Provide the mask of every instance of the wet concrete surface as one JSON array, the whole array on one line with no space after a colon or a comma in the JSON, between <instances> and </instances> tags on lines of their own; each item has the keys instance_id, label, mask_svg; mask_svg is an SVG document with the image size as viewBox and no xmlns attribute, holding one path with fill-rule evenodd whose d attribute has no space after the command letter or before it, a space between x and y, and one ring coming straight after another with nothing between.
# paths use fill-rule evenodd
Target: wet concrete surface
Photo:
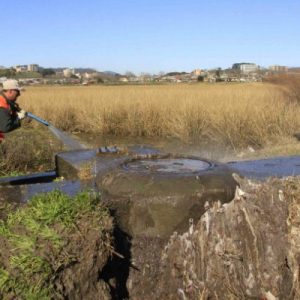
<instances>
[{"instance_id":1,"label":"wet concrete surface","mask_svg":"<svg viewBox=\"0 0 300 300\"><path fill-rule=\"evenodd\" d=\"M160 151L154 148L141 146L134 146L127 148L105 147L89 150L78 150L58 153L55 158L57 176L61 176L68 179L90 179L100 176L126 162L131 157L139 155L146 157L150 155L159 155Z\"/></svg>"},{"instance_id":2,"label":"wet concrete surface","mask_svg":"<svg viewBox=\"0 0 300 300\"><path fill-rule=\"evenodd\" d=\"M77 150L60 153L56 155L56 175L64 180L60 182L40 183L15 186L18 190L18 197L20 202L28 200L35 194L46 192L57 189L72 195L81 190L86 185L101 191L103 201L116 213L116 218L121 229L132 236L141 235L152 237L159 235L166 238L175 230L183 231L187 228L189 218L199 219L204 212L206 202L219 201L223 203L230 201L233 197L236 185L231 175L231 171L226 165L191 156L164 154L152 148L138 147L133 147L126 149L102 147L100 149L86 150ZM7 198L13 197L13 189L1 187L0 193Z\"/></svg>"},{"instance_id":3,"label":"wet concrete surface","mask_svg":"<svg viewBox=\"0 0 300 300\"><path fill-rule=\"evenodd\" d=\"M0 178L0 197L8 199L13 198L19 201L24 201L31 198L35 193L47 192L57 188L71 195L76 193L86 186L85 182L89 181L91 186L95 186L95 182L108 173L121 166L125 170L129 172L134 172L144 175L150 172L154 172L158 175L174 176L174 174L187 175L197 175L197 172L208 172L214 165L211 161L189 158L178 158L174 155L173 158L155 159L163 153L156 148L140 145L135 145L119 152L115 151L115 147L111 153L109 147L103 147L98 149L69 151L60 153L56 157L57 170L15 177ZM269 177L279 177L296 176L300 175L300 154L299 156L277 157L265 159L241 161L232 161L225 164L234 172L246 177L260 180L264 180ZM61 182L54 182L55 177L61 177L65 179ZM131 159L134 157L139 157L139 159ZM228 176L231 176L229 171Z\"/></svg>"},{"instance_id":4,"label":"wet concrete surface","mask_svg":"<svg viewBox=\"0 0 300 300\"><path fill-rule=\"evenodd\" d=\"M187 158L182 156L178 157L174 156L162 159L157 159L163 152L153 147L138 145L134 145L120 151L115 147L104 147L88 150L78 150L59 153L56 157L56 163L57 169L53 171L14 177L0 179L0 197L7 199L14 199L21 202L31 198L35 194L44 192L48 192L54 189L59 189L71 195L75 194L86 186L86 182L90 182L90 186L94 186L101 181L103 176L110 172L121 167L128 172L133 172L141 176L146 176L152 172L159 176L196 176L208 172L215 167L211 161L191 157ZM230 177L233 171L243 176L259 180L263 180L269 177L278 177L295 176L300 175L300 156L290 156L288 157L277 157L257 160L237 161L231 161L226 164L231 170L225 175ZM61 177L65 179L61 182L54 182L55 177Z\"/></svg>"},{"instance_id":5,"label":"wet concrete surface","mask_svg":"<svg viewBox=\"0 0 300 300\"><path fill-rule=\"evenodd\" d=\"M224 203L230 201L233 197L236 185L230 170L226 165L208 161L197 157L168 154L143 154L130 152L126 155L113 157L101 154L96 156L93 169L97 168L95 182L102 194L103 200L115 213L116 219L121 230L134 237L138 236L157 237L167 238L174 230L181 231L186 230L190 218L198 220L205 210L205 203L217 201Z\"/></svg>"}]
</instances>

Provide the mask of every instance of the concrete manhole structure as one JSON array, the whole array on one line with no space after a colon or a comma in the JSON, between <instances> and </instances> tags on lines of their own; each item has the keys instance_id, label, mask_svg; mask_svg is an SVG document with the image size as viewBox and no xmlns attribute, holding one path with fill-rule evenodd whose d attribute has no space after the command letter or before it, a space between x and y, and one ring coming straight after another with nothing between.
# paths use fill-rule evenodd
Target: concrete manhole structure
<instances>
[{"instance_id":1,"label":"concrete manhole structure","mask_svg":"<svg viewBox=\"0 0 300 300\"><path fill-rule=\"evenodd\" d=\"M228 202L233 199L236 183L231 175L231 169L224 165L197 157L167 154L146 154L128 153L124 154L118 153L99 153L89 150L60 153L56 159L58 170L58 175L70 180L84 180L93 181L102 194L103 200L115 213L120 228L131 236L141 235L151 237L168 238L175 230L180 232L186 230L191 218L197 221L205 211L205 205L215 201Z\"/></svg>"},{"instance_id":2,"label":"concrete manhole structure","mask_svg":"<svg viewBox=\"0 0 300 300\"><path fill-rule=\"evenodd\" d=\"M33 184L34 180L29 184L18 187L20 191L22 201L37 192L46 191L60 187L68 192L74 192L86 187L97 189L102 194L102 200L110 209L115 218L116 226L116 249L124 258L114 258L104 271L103 278L108 281L114 279L117 283L115 288L119 298L125 297L142 297L141 290L146 294L151 292L155 283L153 279L157 271L157 266L161 251L174 231L181 233L186 231L192 222L197 222L208 207L215 202L226 203L233 199L237 183L232 176L232 170L227 165L206 160L199 157L182 155L164 154L152 149L130 149L126 151L120 151L116 148L110 149L104 148L93 150L79 150L60 153L56 155L56 176L64 179L61 183L53 182Z\"/></svg>"},{"instance_id":3,"label":"concrete manhole structure","mask_svg":"<svg viewBox=\"0 0 300 300\"><path fill-rule=\"evenodd\" d=\"M157 273L161 251L174 231L181 233L187 230L191 222L197 222L208 206L216 202L226 203L233 199L236 186L236 183L232 176L232 170L226 165L192 156L165 154L149 152L145 154L134 151L126 153L104 153L92 150L83 150L58 154L56 159L58 175L70 180L90 180L102 194L102 199L111 210L117 224L116 245L117 251L123 255L124 259L113 259L105 271L107 281L116 280L118 284L115 292L120 298L129 296L133 299L139 299L145 295L149 296L155 287L155 280Z\"/></svg>"},{"instance_id":4,"label":"concrete manhole structure","mask_svg":"<svg viewBox=\"0 0 300 300\"><path fill-rule=\"evenodd\" d=\"M142 235L142 236L167 238L175 231L181 232L186 230L190 219L198 220L205 210L205 204L215 201L229 202L233 197L236 184L232 177L229 169L225 166L206 161L195 157L165 155L155 156L146 158L142 156L127 160L118 167L97 179L97 183L111 207L115 209L118 221L122 230L133 236Z\"/></svg>"}]
</instances>

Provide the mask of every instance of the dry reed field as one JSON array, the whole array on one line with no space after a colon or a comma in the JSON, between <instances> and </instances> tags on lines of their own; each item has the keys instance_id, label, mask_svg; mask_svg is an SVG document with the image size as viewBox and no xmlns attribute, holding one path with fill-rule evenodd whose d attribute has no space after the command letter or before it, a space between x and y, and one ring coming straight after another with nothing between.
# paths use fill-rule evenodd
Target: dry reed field
<instances>
[{"instance_id":1,"label":"dry reed field","mask_svg":"<svg viewBox=\"0 0 300 300\"><path fill-rule=\"evenodd\" d=\"M44 87L30 87L22 95L19 101L23 108L47 120L60 129L71 132L91 132L103 135L133 136L175 137L185 141L191 141L203 140L231 147L235 149L251 146L263 146L267 143L277 142L300 131L300 105L286 100L286 92L282 87L267 83L242 84L205 84L183 85L108 86L82 86L62 87L58 86Z\"/></svg>"}]
</instances>

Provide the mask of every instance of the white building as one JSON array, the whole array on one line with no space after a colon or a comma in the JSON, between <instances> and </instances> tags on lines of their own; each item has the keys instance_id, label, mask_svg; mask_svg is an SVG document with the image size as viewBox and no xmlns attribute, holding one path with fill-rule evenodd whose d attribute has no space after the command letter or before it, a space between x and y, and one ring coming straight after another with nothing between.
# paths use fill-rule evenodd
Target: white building
<instances>
[{"instance_id":1,"label":"white building","mask_svg":"<svg viewBox=\"0 0 300 300\"><path fill-rule=\"evenodd\" d=\"M128 82L129 81L127 77L122 77L118 79L120 80L118 81L123 82Z\"/></svg>"},{"instance_id":2,"label":"white building","mask_svg":"<svg viewBox=\"0 0 300 300\"><path fill-rule=\"evenodd\" d=\"M287 66L273 65L274 66L270 66L269 69L269 70L277 72L286 72L288 71L288 67Z\"/></svg>"},{"instance_id":3,"label":"white building","mask_svg":"<svg viewBox=\"0 0 300 300\"><path fill-rule=\"evenodd\" d=\"M198 76L202 74L202 70L198 69L193 70L191 73L193 74L191 75Z\"/></svg>"},{"instance_id":4,"label":"white building","mask_svg":"<svg viewBox=\"0 0 300 300\"><path fill-rule=\"evenodd\" d=\"M27 66L27 70L31 72L38 72L39 68L39 65L37 64L30 64Z\"/></svg>"},{"instance_id":5,"label":"white building","mask_svg":"<svg viewBox=\"0 0 300 300\"><path fill-rule=\"evenodd\" d=\"M96 72L85 72L82 76L83 78L88 80L97 78L98 77L98 73Z\"/></svg>"},{"instance_id":6,"label":"white building","mask_svg":"<svg viewBox=\"0 0 300 300\"><path fill-rule=\"evenodd\" d=\"M255 65L257 64L251 63L235 63L232 67L232 69L241 71L241 73L246 73L255 72L259 70L259 66Z\"/></svg>"},{"instance_id":7,"label":"white building","mask_svg":"<svg viewBox=\"0 0 300 300\"><path fill-rule=\"evenodd\" d=\"M75 70L74 69L66 68L68 69L64 69L63 72L64 77L70 77L75 74Z\"/></svg>"},{"instance_id":8,"label":"white building","mask_svg":"<svg viewBox=\"0 0 300 300\"><path fill-rule=\"evenodd\" d=\"M18 65L13 68L16 70L17 73L23 72L26 72L27 70L27 65Z\"/></svg>"}]
</instances>

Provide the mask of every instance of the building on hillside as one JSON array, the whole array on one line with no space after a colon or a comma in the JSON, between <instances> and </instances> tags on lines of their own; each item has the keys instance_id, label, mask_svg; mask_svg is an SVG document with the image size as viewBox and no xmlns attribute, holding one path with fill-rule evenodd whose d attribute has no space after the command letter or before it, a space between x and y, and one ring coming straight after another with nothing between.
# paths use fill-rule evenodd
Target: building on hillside
<instances>
[{"instance_id":1,"label":"building on hillside","mask_svg":"<svg viewBox=\"0 0 300 300\"><path fill-rule=\"evenodd\" d=\"M259 68L256 64L252 63L236 63L232 65L232 69L235 70L237 70L241 72L242 73L246 73L255 72L259 70Z\"/></svg>"},{"instance_id":2,"label":"building on hillside","mask_svg":"<svg viewBox=\"0 0 300 300\"><path fill-rule=\"evenodd\" d=\"M39 70L39 65L37 64L31 64L27 65L27 71L32 72L38 72Z\"/></svg>"},{"instance_id":3,"label":"building on hillside","mask_svg":"<svg viewBox=\"0 0 300 300\"><path fill-rule=\"evenodd\" d=\"M75 70L73 69L67 68L63 70L63 73L64 77L72 77L70 76L75 75Z\"/></svg>"},{"instance_id":4,"label":"building on hillside","mask_svg":"<svg viewBox=\"0 0 300 300\"><path fill-rule=\"evenodd\" d=\"M121 82L128 82L129 81L127 77L120 77L119 80Z\"/></svg>"},{"instance_id":5,"label":"building on hillside","mask_svg":"<svg viewBox=\"0 0 300 300\"><path fill-rule=\"evenodd\" d=\"M14 67L13 67L16 71L17 73L26 72L27 72L28 68L27 69L27 65L18 65Z\"/></svg>"},{"instance_id":6,"label":"building on hillside","mask_svg":"<svg viewBox=\"0 0 300 300\"><path fill-rule=\"evenodd\" d=\"M196 69L192 71L191 74L191 75L195 76L199 76L202 75L202 70L200 69Z\"/></svg>"},{"instance_id":7,"label":"building on hillside","mask_svg":"<svg viewBox=\"0 0 300 300\"><path fill-rule=\"evenodd\" d=\"M83 74L78 72L78 73L73 74L78 78L81 79L83 78Z\"/></svg>"},{"instance_id":8,"label":"building on hillside","mask_svg":"<svg viewBox=\"0 0 300 300\"><path fill-rule=\"evenodd\" d=\"M94 72L95 71L91 72L86 72L82 74L82 78L83 78L87 80L89 80L94 79L99 77L99 73L98 72Z\"/></svg>"},{"instance_id":9,"label":"building on hillside","mask_svg":"<svg viewBox=\"0 0 300 300\"><path fill-rule=\"evenodd\" d=\"M269 69L270 71L279 72L286 72L288 71L288 67L287 66L273 65L274 66L270 66Z\"/></svg>"},{"instance_id":10,"label":"building on hillside","mask_svg":"<svg viewBox=\"0 0 300 300\"><path fill-rule=\"evenodd\" d=\"M92 74L87 72L86 71L83 75L82 73L82 77L85 79L88 79L86 80L92 79Z\"/></svg>"}]
</instances>

